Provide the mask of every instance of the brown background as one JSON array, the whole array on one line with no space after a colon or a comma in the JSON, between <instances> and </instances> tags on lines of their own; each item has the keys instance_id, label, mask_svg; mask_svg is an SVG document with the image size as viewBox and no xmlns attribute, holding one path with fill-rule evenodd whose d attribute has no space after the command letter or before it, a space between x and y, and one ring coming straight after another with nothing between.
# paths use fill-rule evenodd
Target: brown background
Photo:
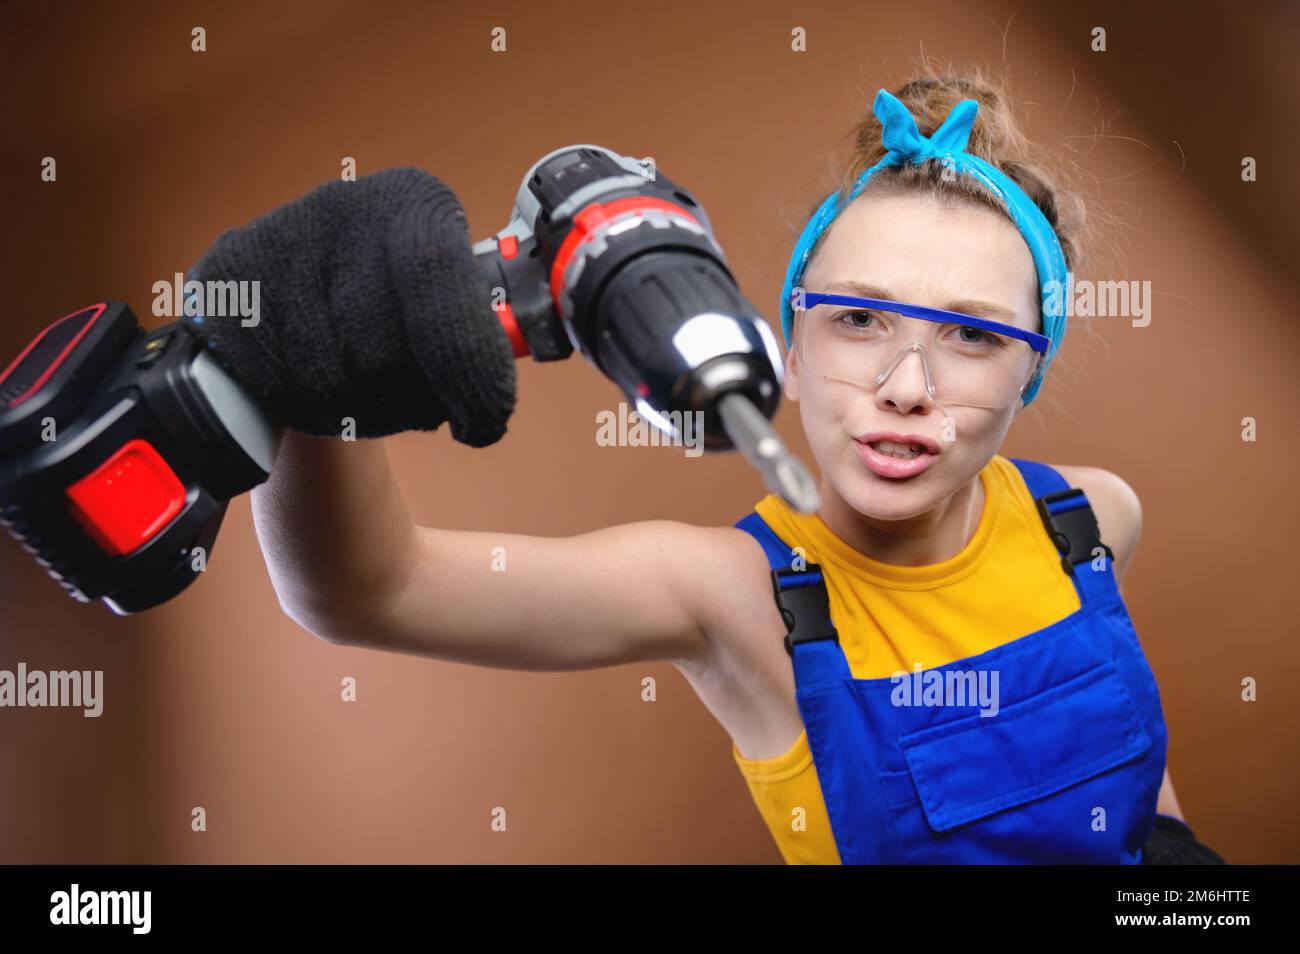
<instances>
[{"instance_id":1,"label":"brown background","mask_svg":"<svg viewBox=\"0 0 1300 954\"><path fill-rule=\"evenodd\" d=\"M458 191L477 239L504 226L521 173L547 150L587 141L655 160L703 199L744 288L772 321L795 224L824 192L835 144L880 86L897 87L920 52L1007 70L1026 101L1031 136L1072 142L1126 222L1125 259L1108 277L1153 281L1152 325L1078 320L1043 398L1014 430L1004 454L1114 469L1142 495L1147 522L1125 593L1160 684L1170 732L1169 765L1195 831L1233 863L1300 861L1297 666L1296 370L1294 114L1296 17L1289 5L923 3L721 4L392 3L91 5L26 2L0 5L0 187L4 360L50 321L94 299L123 298L150 324L151 284L189 266L218 233L339 174L341 157L356 156L362 174L402 163L424 166ZM71 602L13 542L0 539L0 668L104 669L106 714L94 721L73 710L0 710L0 862L779 862L730 755L728 737L668 664L555 674L496 671L326 645L280 614L242 498L233 503L208 574L178 600L133 619ZM620 400L611 386L578 360L521 367L520 406L500 444L472 451L443 433L393 438L389 451L419 523L561 536L648 517L721 525L741 517L765 491L737 457L690 459L668 448L598 448L593 415ZM808 459L793 408L777 417L782 433ZM809 53L789 52L791 27L808 28ZM491 27L507 27L508 53L489 52ZM342 677L359 679L359 702L339 702ZM644 675L660 680L656 704L638 700ZM509 833L488 830L495 805L509 810ZM190 52L192 26L207 27L208 53ZM1259 182L1240 181L1242 156L1258 158ZM190 832L192 806L207 807L209 831ZM45 155L58 159L58 183L38 180ZM1090 52L1090 29L1107 28L1109 51ZM1245 676L1259 680L1259 702L1239 701ZM1242 417L1258 419L1258 442L1242 443Z\"/></svg>"}]
</instances>

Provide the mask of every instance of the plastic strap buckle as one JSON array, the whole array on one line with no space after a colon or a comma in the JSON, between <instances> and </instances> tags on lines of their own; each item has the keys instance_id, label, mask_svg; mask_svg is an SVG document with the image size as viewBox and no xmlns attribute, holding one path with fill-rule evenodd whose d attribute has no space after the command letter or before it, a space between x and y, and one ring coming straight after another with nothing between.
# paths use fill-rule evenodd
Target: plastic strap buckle
<instances>
[{"instance_id":1,"label":"plastic strap buckle","mask_svg":"<svg viewBox=\"0 0 1300 954\"><path fill-rule=\"evenodd\" d=\"M1061 563L1067 575L1073 576L1073 565L1092 559L1095 548L1100 547L1113 562L1114 558L1110 547L1102 542L1094 513L1081 488L1072 487L1064 490L1046 494L1037 499L1036 506L1054 543L1061 555Z\"/></svg>"},{"instance_id":2,"label":"plastic strap buckle","mask_svg":"<svg viewBox=\"0 0 1300 954\"><path fill-rule=\"evenodd\" d=\"M787 629L784 643L787 653L793 657L795 644L829 639L839 645L838 635L830 618L829 597L818 564L808 564L805 570L779 569L771 572L777 605Z\"/></svg>"}]
</instances>

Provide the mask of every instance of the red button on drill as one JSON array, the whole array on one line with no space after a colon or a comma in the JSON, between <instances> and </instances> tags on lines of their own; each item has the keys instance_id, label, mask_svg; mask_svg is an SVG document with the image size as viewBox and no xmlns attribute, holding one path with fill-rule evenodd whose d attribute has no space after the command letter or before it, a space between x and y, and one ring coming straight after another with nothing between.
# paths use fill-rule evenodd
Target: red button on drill
<instances>
[{"instance_id":1,"label":"red button on drill","mask_svg":"<svg viewBox=\"0 0 1300 954\"><path fill-rule=\"evenodd\" d=\"M104 550L112 556L122 556L133 552L145 544L181 511L186 490L171 468L147 441L137 438L127 442L94 471L66 488L72 514Z\"/></svg>"}]
</instances>

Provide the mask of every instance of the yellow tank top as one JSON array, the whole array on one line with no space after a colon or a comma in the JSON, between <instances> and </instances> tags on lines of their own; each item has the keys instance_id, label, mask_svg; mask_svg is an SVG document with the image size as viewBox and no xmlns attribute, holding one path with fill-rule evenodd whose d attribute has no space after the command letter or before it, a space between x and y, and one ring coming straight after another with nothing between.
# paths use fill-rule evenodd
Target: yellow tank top
<instances>
[{"instance_id":1,"label":"yellow tank top","mask_svg":"<svg viewBox=\"0 0 1300 954\"><path fill-rule=\"evenodd\" d=\"M979 474L985 493L984 509L974 535L957 555L939 563L922 566L891 565L868 558L838 537L815 515L799 515L773 494L757 503L755 510L787 545L803 547L809 562L821 565L828 592L831 612L850 671L855 679L885 678L918 664L927 669L977 654L1050 625L1080 608L1079 598L1044 527L1028 489L1014 463L996 454ZM806 734L802 733L786 753L766 759L744 758L733 741L732 752L757 806L787 863L840 864Z\"/></svg>"}]
</instances>

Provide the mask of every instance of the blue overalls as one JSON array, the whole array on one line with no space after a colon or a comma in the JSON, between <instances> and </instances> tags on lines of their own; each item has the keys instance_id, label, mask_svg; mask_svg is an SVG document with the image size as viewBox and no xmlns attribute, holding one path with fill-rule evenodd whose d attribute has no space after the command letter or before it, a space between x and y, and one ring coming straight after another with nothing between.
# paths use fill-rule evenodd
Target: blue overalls
<instances>
[{"instance_id":1,"label":"blue overalls","mask_svg":"<svg viewBox=\"0 0 1300 954\"><path fill-rule=\"evenodd\" d=\"M970 685L982 670L1000 694L996 715L974 696L968 704L900 704L898 678L853 679L830 618L828 594L818 566L792 567L792 551L754 511L735 524L758 538L768 556L778 605L789 631L784 644L793 657L796 696L841 861L846 864L1141 863L1143 845L1151 831L1165 766L1167 736L1157 687L1112 574L1112 553L1101 541L1088 498L1048 465L1014 458L1079 595L1081 609L1051 625L987 651L906 678Z\"/></svg>"}]
</instances>

